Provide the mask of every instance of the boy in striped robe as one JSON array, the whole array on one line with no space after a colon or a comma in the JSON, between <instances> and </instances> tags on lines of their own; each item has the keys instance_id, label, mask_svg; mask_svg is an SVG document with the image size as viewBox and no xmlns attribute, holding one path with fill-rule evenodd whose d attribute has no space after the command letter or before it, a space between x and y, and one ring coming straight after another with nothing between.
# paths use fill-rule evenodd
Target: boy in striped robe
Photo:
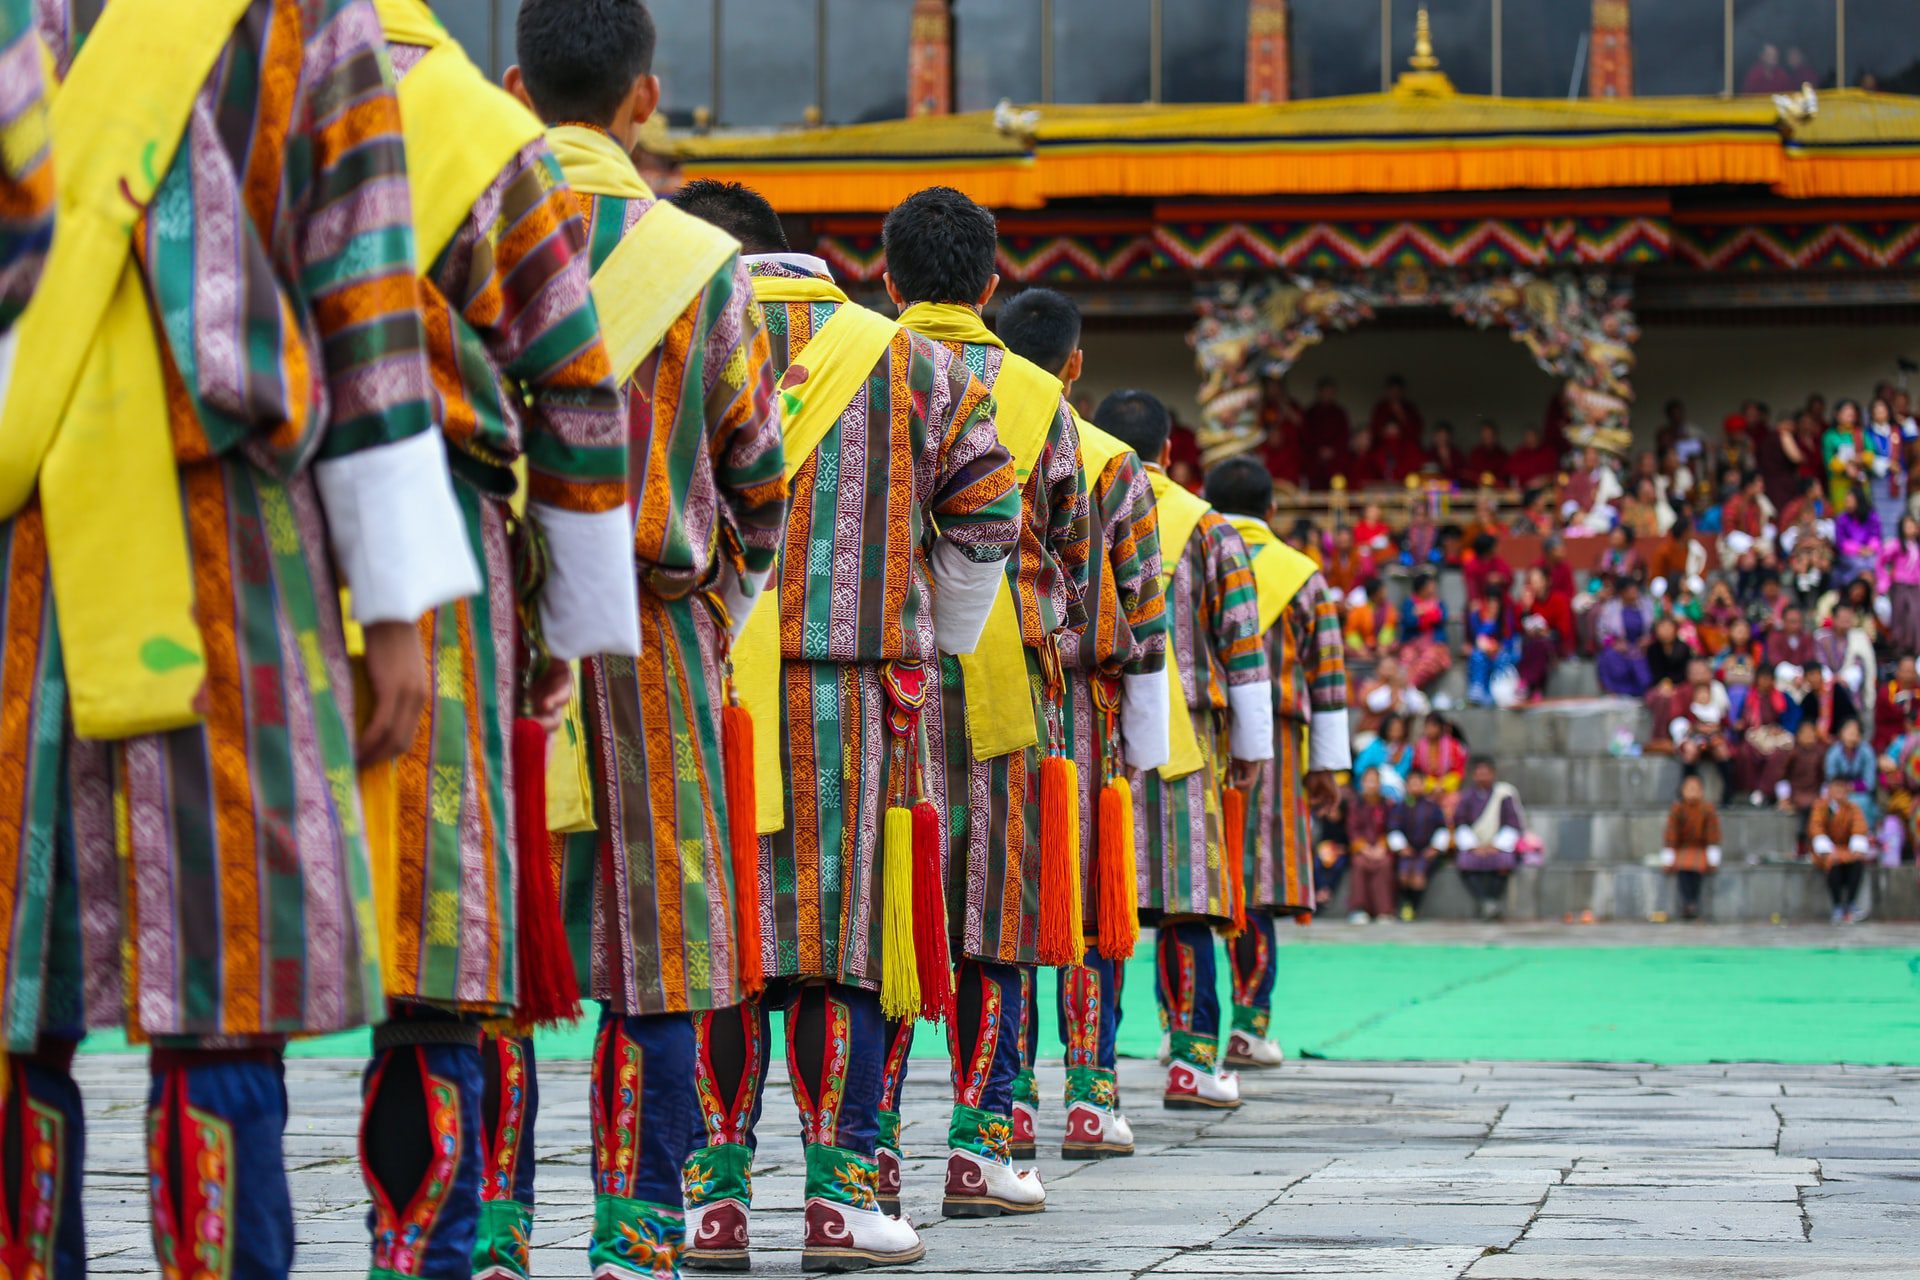
<instances>
[{"instance_id":1,"label":"boy in striped robe","mask_svg":"<svg viewBox=\"0 0 1920 1280\"><path fill-rule=\"evenodd\" d=\"M882 828L887 807L913 797L904 751L890 749L891 688L932 674L940 653L973 649L1018 533L1019 498L1011 461L995 437L987 387L949 350L848 302L819 258L791 252L777 215L756 192L739 186L695 181L674 201L741 240L787 395L791 502L773 591L736 654L736 671L769 687L754 703L755 731L777 746L777 777L758 779L762 894L759 945L772 991L730 1009L696 1015L700 1093L707 1142L688 1159L689 1262L703 1267L747 1264L751 1166L774 1006L784 1008L789 1074L802 1119L807 1171L803 1264L845 1267L911 1261L922 1248L909 1222L883 1214L876 1195L881 1071L888 1048L879 996L883 976Z\"/></svg>"},{"instance_id":2,"label":"boy in striped robe","mask_svg":"<svg viewBox=\"0 0 1920 1280\"><path fill-rule=\"evenodd\" d=\"M725 801L720 726L728 648L750 615L778 549L787 488L767 333L735 240L653 197L628 156L658 102L653 20L639 0L523 0L517 19L518 66L508 71L507 86L540 114L583 223L610 358L627 394L632 571L637 578L640 657L601 656L583 661L580 698L594 826L561 839L564 908L584 986L603 1004L589 1083L596 1208L588 1261L597 1276L648 1277L673 1273L685 1237L680 1165L695 1139L695 1041L689 1013L729 1007L745 998L730 852L732 812ZM503 1118L490 1191L530 1207L532 1110ZM501 1042L505 1068L529 1086L513 1101L532 1102L528 1041Z\"/></svg>"},{"instance_id":3,"label":"boy in striped robe","mask_svg":"<svg viewBox=\"0 0 1920 1280\"><path fill-rule=\"evenodd\" d=\"M1228 519L1166 477L1164 466L1171 421L1164 405L1143 391L1117 391L1101 402L1094 423L1155 462L1149 474L1158 506L1172 663L1169 762L1145 776L1136 817L1141 917L1157 925L1158 995L1168 1021L1171 1062L1163 1102L1173 1108L1233 1108L1239 1105L1237 1076L1217 1071L1219 1020L1212 928L1232 925L1241 876L1228 865L1223 825L1223 785L1250 792L1274 747L1269 666L1258 628L1258 600L1244 541Z\"/></svg>"},{"instance_id":4,"label":"boy in striped robe","mask_svg":"<svg viewBox=\"0 0 1920 1280\"><path fill-rule=\"evenodd\" d=\"M942 658L939 697L929 699L930 795L946 823L948 921L959 962L949 1040L955 1101L950 1127L945 1203L947 1213L983 1216L1044 1209L1044 1192L1037 1173L1015 1171L1011 1157L1013 1083L1021 1065L1022 972L1038 964L1042 912L1068 907L1041 901L1039 769L1060 721L1042 661L1062 633L1085 623L1076 582L1089 554L1089 509L1073 416L1052 376L1007 351L979 314L996 289L997 228L992 214L954 189L933 186L897 205L884 223L888 291L905 327L941 343L995 393L995 427L1021 482L1024 520L995 612L974 655ZM896 1101L907 1058L899 1045L890 1058L887 1102Z\"/></svg>"},{"instance_id":5,"label":"boy in striped robe","mask_svg":"<svg viewBox=\"0 0 1920 1280\"><path fill-rule=\"evenodd\" d=\"M1131 1154L1131 1129L1118 1107L1115 1055L1120 971L1137 932L1133 909L1135 868L1124 867L1127 926L1118 937L1102 937L1099 904L1112 868L1096 860L1100 795L1110 780L1130 789L1127 770L1152 770L1167 761L1169 700L1165 660L1166 620L1156 506L1144 466L1132 449L1077 417L1083 478L1089 488L1091 548L1078 584L1087 617L1086 626L1067 633L1061 648L1067 688L1064 708L1080 784L1078 845L1083 891L1084 963L1060 970L1058 1015L1067 1068L1065 1155L1073 1158ZM1010 351L1057 375L1067 396L1083 366L1080 313L1068 297L1047 288L1028 288L1002 307L996 327ZM1034 1073L1040 1019L1029 986L1024 995L1023 1068L1014 1085L1014 1152L1017 1159L1034 1156L1038 1102Z\"/></svg>"},{"instance_id":6,"label":"boy in striped robe","mask_svg":"<svg viewBox=\"0 0 1920 1280\"><path fill-rule=\"evenodd\" d=\"M635 654L639 643L625 501L627 442L621 399L593 305L584 226L536 117L477 71L421 0L376 0L401 88L403 124L412 153L432 156L454 130L471 139L436 164L437 199L416 201L416 237L436 408L483 590L421 620L433 691L425 727L402 758L362 773L380 907L390 1016L376 1028L364 1099L360 1152L373 1203L374 1268L393 1270L407 1231L420 1232L412 1275L463 1278L473 1269L520 1262L522 1223L513 1200L481 1199L482 1158L496 1146L481 1129L497 1126L500 1056L487 1055L484 1086L480 1020L510 1018L525 995L520 859L540 859L532 874L547 875L548 848L519 849L512 819L520 786L544 781L514 777L509 754L517 717L558 724L571 684L568 661L594 654ZM464 1136L450 1178L432 1155L447 1131ZM510 526L516 462L526 469L525 519ZM538 585L522 571L531 558L545 565Z\"/></svg>"},{"instance_id":7,"label":"boy in striped robe","mask_svg":"<svg viewBox=\"0 0 1920 1280\"><path fill-rule=\"evenodd\" d=\"M81 1275L87 1266L80 1217L82 1114L69 1063L86 1027L121 1027L152 1045L148 1127L153 1237L161 1274L286 1275L293 1262L293 1216L281 1154L287 1115L280 1060L286 1038L360 1027L384 1013L368 852L353 769L398 754L413 737L428 690L417 624L422 614L479 587L434 424L399 111L377 16L366 0L112 0L75 56L63 5L39 7L71 108L52 146L93 161L68 173L79 206L124 196L140 211L129 226L50 259L35 301L20 318L15 368L36 372L7 386L0 473L38 479L8 496L0 537L7 596L0 681L8 775L0 790L0 898L9 904L0 937L0 1021L7 1053L0 1129L20 1168L1 1177L0 1254L35 1274ZM21 423L51 424L50 463L71 431L86 441L88 467L35 467ZM339 601L344 584L366 640L358 718Z\"/></svg>"},{"instance_id":8,"label":"boy in striped robe","mask_svg":"<svg viewBox=\"0 0 1920 1280\"><path fill-rule=\"evenodd\" d=\"M1250 457L1225 459L1208 474L1205 498L1231 521L1249 548L1273 690L1274 750L1248 797L1244 876L1248 926L1229 945L1234 1010L1225 1058L1229 1067L1269 1068L1284 1060L1280 1045L1268 1035L1277 971L1275 918L1311 914L1314 901L1309 813L1329 813L1337 795L1336 773L1351 767L1344 646L1336 597L1313 561L1277 539L1269 524L1274 485L1269 471Z\"/></svg>"}]
</instances>

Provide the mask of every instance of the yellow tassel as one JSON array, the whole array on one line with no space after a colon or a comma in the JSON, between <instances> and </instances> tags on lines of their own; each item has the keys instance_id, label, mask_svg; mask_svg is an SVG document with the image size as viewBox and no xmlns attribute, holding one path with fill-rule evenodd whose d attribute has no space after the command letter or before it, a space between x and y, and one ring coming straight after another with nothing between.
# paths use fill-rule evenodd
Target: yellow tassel
<instances>
[{"instance_id":1,"label":"yellow tassel","mask_svg":"<svg viewBox=\"0 0 1920 1280\"><path fill-rule=\"evenodd\" d=\"M900 1021L916 1017L921 1007L913 924L913 820L910 808L896 806L887 808L884 820L882 882L883 946L881 1003L884 1015Z\"/></svg>"}]
</instances>

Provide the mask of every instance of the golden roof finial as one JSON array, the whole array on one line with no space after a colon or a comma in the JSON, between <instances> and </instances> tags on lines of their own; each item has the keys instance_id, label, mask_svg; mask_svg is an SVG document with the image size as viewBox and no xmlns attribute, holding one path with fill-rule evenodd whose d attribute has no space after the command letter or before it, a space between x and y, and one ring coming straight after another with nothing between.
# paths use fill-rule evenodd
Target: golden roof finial
<instances>
[{"instance_id":1,"label":"golden roof finial","mask_svg":"<svg viewBox=\"0 0 1920 1280\"><path fill-rule=\"evenodd\" d=\"M1439 96L1452 94L1455 90L1446 76L1439 68L1440 62L1433 50L1430 21L1427 6L1423 1L1417 9L1414 49L1408 63L1408 69L1401 74L1395 85L1395 93L1410 96Z\"/></svg>"},{"instance_id":2,"label":"golden roof finial","mask_svg":"<svg viewBox=\"0 0 1920 1280\"><path fill-rule=\"evenodd\" d=\"M1429 12L1426 3L1421 3L1417 10L1414 51L1409 61L1409 66L1413 71L1430 72L1439 69L1439 60L1434 54L1431 39Z\"/></svg>"}]
</instances>

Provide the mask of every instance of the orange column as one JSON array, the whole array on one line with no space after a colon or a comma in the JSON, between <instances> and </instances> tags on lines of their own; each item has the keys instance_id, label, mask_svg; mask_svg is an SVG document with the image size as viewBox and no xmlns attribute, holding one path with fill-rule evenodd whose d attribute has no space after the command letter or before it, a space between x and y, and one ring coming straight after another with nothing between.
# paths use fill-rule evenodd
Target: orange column
<instances>
[{"instance_id":1,"label":"orange column","mask_svg":"<svg viewBox=\"0 0 1920 1280\"><path fill-rule=\"evenodd\" d=\"M949 0L915 0L912 19L909 64L908 115L913 116L944 115L952 112L952 18Z\"/></svg>"},{"instance_id":2,"label":"orange column","mask_svg":"<svg viewBox=\"0 0 1920 1280\"><path fill-rule=\"evenodd\" d=\"M1290 62L1288 28L1288 0L1249 0L1248 11L1246 98L1247 102L1283 102L1290 98Z\"/></svg>"},{"instance_id":3,"label":"orange column","mask_svg":"<svg viewBox=\"0 0 1920 1280\"><path fill-rule=\"evenodd\" d=\"M1627 97L1633 94L1632 57L1629 16L1630 0L1593 0L1589 72L1589 94L1594 97Z\"/></svg>"}]
</instances>

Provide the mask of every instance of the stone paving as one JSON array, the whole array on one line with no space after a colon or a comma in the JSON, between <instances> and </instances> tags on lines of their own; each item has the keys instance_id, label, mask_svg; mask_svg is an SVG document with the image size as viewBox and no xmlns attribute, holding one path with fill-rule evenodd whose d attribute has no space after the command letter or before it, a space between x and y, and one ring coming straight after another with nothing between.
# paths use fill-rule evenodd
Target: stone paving
<instances>
[{"instance_id":1,"label":"stone paving","mask_svg":"<svg viewBox=\"0 0 1920 1280\"><path fill-rule=\"evenodd\" d=\"M1046 1151L1058 1138L1058 1110L1043 1117L1041 1169L1051 1192L1046 1213L1025 1219L946 1221L938 1217L946 1106L941 1064L916 1060L905 1106L905 1203L928 1245L915 1277L1067 1274L1097 1280L1148 1275L1390 1277L1407 1280L1613 1280L1678 1276L1778 1280L1920 1276L1920 1069L1752 1065L1664 1067L1634 1065L1302 1063L1244 1078L1248 1104L1231 1117L1166 1112L1158 1105L1159 1071L1151 1062L1123 1062L1120 1081L1139 1144L1134 1158L1066 1164ZM286 1144L300 1220L299 1276L365 1275L363 1196L353 1159L358 1065L301 1060L288 1066L293 1115ZM132 1058L91 1057L78 1066L89 1107L87 1208L98 1274L153 1273L144 1217L141 1134L144 1073ZM539 1276L582 1275L590 1215L584 1064L557 1063L542 1067L540 1217L534 1268ZM781 1079L770 1097L756 1177L755 1274L798 1274L802 1177L793 1113ZM1058 1062L1041 1066L1043 1097L1060 1097Z\"/></svg>"}]
</instances>

